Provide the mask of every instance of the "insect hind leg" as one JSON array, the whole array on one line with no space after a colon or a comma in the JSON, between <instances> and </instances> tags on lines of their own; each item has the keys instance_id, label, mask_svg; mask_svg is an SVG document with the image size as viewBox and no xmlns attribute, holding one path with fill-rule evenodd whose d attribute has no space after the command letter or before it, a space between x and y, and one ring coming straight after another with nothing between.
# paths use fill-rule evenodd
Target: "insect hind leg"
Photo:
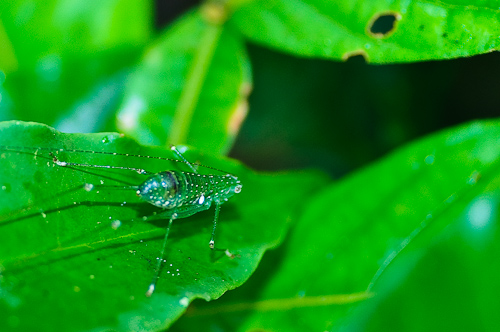
<instances>
[{"instance_id":1,"label":"insect hind leg","mask_svg":"<svg viewBox=\"0 0 500 332\"><path fill-rule=\"evenodd\" d=\"M155 273L151 283L149 286L147 291L145 295L149 298L153 293L155 289L157 280L159 276L164 255L167 241L169 233L172 223L175 218L173 214L172 216L170 216L169 222L167 226L165 235L160 255L157 259L157 263Z\"/></svg>"}]
</instances>

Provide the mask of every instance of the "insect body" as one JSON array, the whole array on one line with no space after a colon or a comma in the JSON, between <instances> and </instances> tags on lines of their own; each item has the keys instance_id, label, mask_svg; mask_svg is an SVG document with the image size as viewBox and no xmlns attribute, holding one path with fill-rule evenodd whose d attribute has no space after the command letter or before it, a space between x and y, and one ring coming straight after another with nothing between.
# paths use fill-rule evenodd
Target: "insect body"
<instances>
[{"instance_id":1,"label":"insect body","mask_svg":"<svg viewBox=\"0 0 500 332\"><path fill-rule=\"evenodd\" d=\"M118 155L174 161L184 163L190 168L192 172L185 172L173 170L156 173L137 168L118 166L75 163L60 160L51 152L52 159L55 164L62 167L86 167L129 170L149 177L139 185L119 187L121 189L127 189L134 190L141 199L164 210L154 217L169 219L160 256L157 262L156 271L152 282L145 295L150 297L154 291L164 254L170 228L173 220L188 217L202 211L209 209L214 202L215 206L215 213L211 238L209 244L210 249L214 249L214 238L221 204L225 202L235 194L241 191L242 185L236 176L230 174L220 175L209 175L199 174L195 167L189 162L184 157L173 145L171 149L181 160L167 158L94 151L53 149L45 148L35 148L36 150L78 152L88 152L98 154ZM31 149L24 147L0 146L1 150ZM97 186L86 184L85 191L94 190Z\"/></svg>"},{"instance_id":2,"label":"insect body","mask_svg":"<svg viewBox=\"0 0 500 332\"><path fill-rule=\"evenodd\" d=\"M212 202L219 204L226 201L241 190L241 186L239 181L234 175L202 175L195 173L191 173L175 171L166 171L155 174L142 183L137 190L137 195L152 205L166 209L173 209L179 210L185 210L186 217L200 211L205 210L210 208Z\"/></svg>"}]
</instances>

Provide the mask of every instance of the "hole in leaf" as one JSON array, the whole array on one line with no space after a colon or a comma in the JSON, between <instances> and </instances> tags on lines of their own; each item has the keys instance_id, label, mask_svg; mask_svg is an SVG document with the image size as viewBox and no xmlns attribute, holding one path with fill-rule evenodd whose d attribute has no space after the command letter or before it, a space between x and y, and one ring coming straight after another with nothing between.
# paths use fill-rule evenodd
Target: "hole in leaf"
<instances>
[{"instance_id":1,"label":"hole in leaf","mask_svg":"<svg viewBox=\"0 0 500 332\"><path fill-rule=\"evenodd\" d=\"M386 12L384 13L379 13L374 16L370 21L367 28L368 33L372 36L376 38L381 38L386 37L395 31L397 23L401 18L400 14L396 12Z\"/></svg>"},{"instance_id":2,"label":"hole in leaf","mask_svg":"<svg viewBox=\"0 0 500 332\"><path fill-rule=\"evenodd\" d=\"M367 63L369 62L369 58L367 53L363 50L358 50L354 51L348 52L342 55L342 60L344 61L348 61L354 63Z\"/></svg>"}]
</instances>

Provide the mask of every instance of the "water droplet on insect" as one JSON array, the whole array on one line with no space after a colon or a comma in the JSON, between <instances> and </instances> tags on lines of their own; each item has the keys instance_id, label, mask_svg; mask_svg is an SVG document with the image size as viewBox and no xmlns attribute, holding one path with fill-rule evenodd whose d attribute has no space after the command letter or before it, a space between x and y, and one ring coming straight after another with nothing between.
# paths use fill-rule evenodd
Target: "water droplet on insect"
<instances>
[{"instance_id":1,"label":"water droplet on insect","mask_svg":"<svg viewBox=\"0 0 500 332\"><path fill-rule=\"evenodd\" d=\"M48 217L47 216L44 212L41 212L41 216L44 218Z\"/></svg>"},{"instance_id":2,"label":"water droplet on insect","mask_svg":"<svg viewBox=\"0 0 500 332\"><path fill-rule=\"evenodd\" d=\"M89 192L93 190L94 186L94 185L90 183L86 183L84 186L85 191Z\"/></svg>"},{"instance_id":3,"label":"water droplet on insect","mask_svg":"<svg viewBox=\"0 0 500 332\"><path fill-rule=\"evenodd\" d=\"M103 137L101 141L103 142L101 143L106 143L104 144L110 143L111 140L110 139L108 135L107 135Z\"/></svg>"}]
</instances>

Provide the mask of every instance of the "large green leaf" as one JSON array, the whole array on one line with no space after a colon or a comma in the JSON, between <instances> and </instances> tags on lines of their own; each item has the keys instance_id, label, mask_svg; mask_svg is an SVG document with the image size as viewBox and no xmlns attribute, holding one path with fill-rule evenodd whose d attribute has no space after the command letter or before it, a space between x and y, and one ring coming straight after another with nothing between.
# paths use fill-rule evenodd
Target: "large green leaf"
<instances>
[{"instance_id":1,"label":"large green leaf","mask_svg":"<svg viewBox=\"0 0 500 332\"><path fill-rule=\"evenodd\" d=\"M77 131L89 130L82 124L104 121L102 114L110 103L116 102L116 94L121 93L121 89L115 85L109 86L110 76L133 64L139 55L144 44L148 42L152 28L151 2L139 0L106 0L95 2L90 6L87 0L61 0L39 1L14 0L0 3L0 12L5 33L0 39L4 41L0 55L5 58L0 60L0 71L5 71L7 76L5 87L13 102L12 114L0 114L3 119L13 119L34 120L51 124L58 123L63 118L79 113L80 118L70 130ZM80 101L87 97L90 93L96 100L91 108Z\"/></svg>"},{"instance_id":2,"label":"large green leaf","mask_svg":"<svg viewBox=\"0 0 500 332\"><path fill-rule=\"evenodd\" d=\"M128 83L123 104L118 115L118 128L146 144L164 145L168 143L194 145L202 150L214 153L226 153L230 147L246 114L246 100L250 87L249 63L243 43L238 34L222 25L209 22L202 9L188 13L163 33L159 41L149 49Z\"/></svg>"},{"instance_id":3,"label":"large green leaf","mask_svg":"<svg viewBox=\"0 0 500 332\"><path fill-rule=\"evenodd\" d=\"M265 257L262 263L270 268L264 274L259 272L225 301L203 305L199 302L188 311L189 315L175 326L180 330L189 330L203 319L204 323L210 322L213 331L245 331L249 330L286 331L363 330L367 325L373 330L413 330L442 329L446 326L483 327L499 326L498 318L489 317L498 307L499 290L496 277L500 272L498 261L499 243L498 211L500 192L500 120L474 123L436 134L403 148L380 161L331 186L313 198L304 215L281 250L281 256Z\"/></svg>"},{"instance_id":4,"label":"large green leaf","mask_svg":"<svg viewBox=\"0 0 500 332\"><path fill-rule=\"evenodd\" d=\"M129 170L57 166L48 151L29 147L58 148L67 149L53 154L61 161L102 165L137 167L154 172L186 166L179 163L143 158L71 152L67 150L74 149L173 157L171 150L140 147L135 141L115 133L83 135L60 133L47 126L30 123L6 122L0 125L0 280L0 330L49 331L117 330L122 331L155 331L168 326L183 313L191 300L197 298L211 300L242 284L255 269L264 252L280 243L291 221L295 219L301 206L293 203L307 198L325 179L317 174L259 175L232 161L220 159L189 150L183 154L189 160L225 170L237 175L243 184L242 192L221 207L215 248L227 249L237 257L231 258L222 251L211 251L208 246L214 213L213 209L174 222L167 245L164 267L161 271L155 293L149 298L144 295L153 276L165 232L166 220L155 220L153 215L161 210L141 201L132 190L124 190L113 186L136 185L145 180L145 176ZM199 172L218 172L199 166ZM6 149L5 145L14 145L19 147ZM86 192L91 183L95 189ZM117 220L121 221L121 227L117 228Z\"/></svg>"},{"instance_id":5,"label":"large green leaf","mask_svg":"<svg viewBox=\"0 0 500 332\"><path fill-rule=\"evenodd\" d=\"M440 1L406 1L380 0L376 1L340 0L333 1L311 0L255 0L251 1L239 1L244 4L236 10L232 20L247 37L262 44L299 55L345 60L354 55L363 55L367 61L375 63L409 62L433 59L446 59L473 55L488 52L498 48L500 31L499 17L500 11L498 1L464 1L460 0Z\"/></svg>"},{"instance_id":6,"label":"large green leaf","mask_svg":"<svg viewBox=\"0 0 500 332\"><path fill-rule=\"evenodd\" d=\"M500 329L500 320L497 313L499 306L498 276L500 269L500 247L497 242L500 237L498 223L498 208L500 201L500 193L498 189L486 189L472 200L452 225L447 229L426 249L400 258L380 281L378 296L360 306L356 310L343 327L337 327L334 331L351 331L355 330L374 331L386 330L399 331L471 331L475 330L494 331ZM500 178L496 174L486 186L498 186Z\"/></svg>"}]
</instances>

